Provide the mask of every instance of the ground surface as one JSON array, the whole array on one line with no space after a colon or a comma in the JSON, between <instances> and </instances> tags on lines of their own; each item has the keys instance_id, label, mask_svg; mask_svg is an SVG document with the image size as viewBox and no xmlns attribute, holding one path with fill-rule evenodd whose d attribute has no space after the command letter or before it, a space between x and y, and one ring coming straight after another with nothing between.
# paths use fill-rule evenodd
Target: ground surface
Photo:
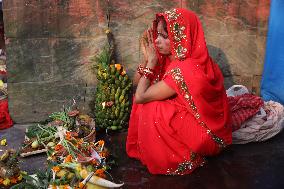
<instances>
[{"instance_id":1,"label":"ground surface","mask_svg":"<svg viewBox=\"0 0 284 189\"><path fill-rule=\"evenodd\" d=\"M217 157L209 158L207 163L203 167L198 169L190 175L182 176L170 176L150 175L144 167L138 161L128 158L125 152L125 141L127 133L123 132L106 137L107 142L113 154L118 157L118 167L114 167L111 173L116 182L122 181L126 184L121 188L130 189L168 189L166 188L175 189L223 189L227 188L234 189L271 189L269 188L278 189L284 188L284 131L272 139L268 141L260 143L254 143L243 145L233 145ZM24 138L25 125L15 125L11 128L6 130L0 130L0 138L7 138L8 143L8 147L17 149L20 145ZM21 167L28 172L32 173L39 169L43 169L45 166L46 155L37 155L27 158L21 159ZM1 150L7 148L0 146Z\"/></svg>"}]
</instances>

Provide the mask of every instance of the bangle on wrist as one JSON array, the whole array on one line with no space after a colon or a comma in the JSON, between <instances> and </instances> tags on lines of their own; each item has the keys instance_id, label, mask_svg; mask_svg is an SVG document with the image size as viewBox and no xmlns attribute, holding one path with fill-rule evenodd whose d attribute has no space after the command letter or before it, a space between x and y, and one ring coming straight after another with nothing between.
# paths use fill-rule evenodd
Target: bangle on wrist
<instances>
[{"instance_id":1,"label":"bangle on wrist","mask_svg":"<svg viewBox=\"0 0 284 189\"><path fill-rule=\"evenodd\" d=\"M137 71L142 77L143 75L143 73L144 67L140 64L137 69Z\"/></svg>"},{"instance_id":2,"label":"bangle on wrist","mask_svg":"<svg viewBox=\"0 0 284 189\"><path fill-rule=\"evenodd\" d=\"M154 70L150 68L146 67L143 69L143 77L150 80L154 79Z\"/></svg>"}]
</instances>

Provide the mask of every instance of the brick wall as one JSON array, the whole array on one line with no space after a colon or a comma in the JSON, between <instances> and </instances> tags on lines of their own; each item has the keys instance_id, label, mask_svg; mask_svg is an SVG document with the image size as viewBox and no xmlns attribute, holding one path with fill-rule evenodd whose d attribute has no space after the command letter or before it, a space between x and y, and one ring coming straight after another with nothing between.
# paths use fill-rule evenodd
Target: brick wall
<instances>
[{"instance_id":1,"label":"brick wall","mask_svg":"<svg viewBox=\"0 0 284 189\"><path fill-rule=\"evenodd\" d=\"M47 115L62 108L63 104L71 103L71 99L75 99L82 111L89 112L88 105L93 96L96 83L95 77L91 70L91 64L89 59L92 55L96 54L106 41L104 31L106 24L107 0L3 0L4 23L6 38L9 102L10 113L15 121L19 123L40 121L47 118ZM138 39L143 30L150 25L155 13L175 7L183 7L195 11L201 19L203 25L208 47L211 55L218 63L223 71L226 88L234 83L245 84L252 92L259 93L259 83L262 72L265 49L265 46L270 0L162 0L110 0L111 21L110 26L115 36L117 46L118 62L126 66L131 77L139 63L140 55Z\"/></svg>"}]
</instances>

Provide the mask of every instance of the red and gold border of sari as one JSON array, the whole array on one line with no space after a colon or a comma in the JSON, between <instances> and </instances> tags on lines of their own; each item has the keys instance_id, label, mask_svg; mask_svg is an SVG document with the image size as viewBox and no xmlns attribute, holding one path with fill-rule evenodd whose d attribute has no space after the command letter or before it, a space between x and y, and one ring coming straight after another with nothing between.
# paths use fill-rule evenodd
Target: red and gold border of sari
<instances>
[{"instance_id":1,"label":"red and gold border of sari","mask_svg":"<svg viewBox=\"0 0 284 189\"><path fill-rule=\"evenodd\" d=\"M170 71L166 74L170 74L174 80L177 85L180 92L180 93L188 104L190 108L189 108L200 126L205 129L207 133L218 145L221 149L225 148L227 145L224 141L212 132L210 128L203 122L201 117L194 102L191 94L190 93L180 69L179 68L175 68ZM196 168L204 165L205 161L206 162L204 157L192 151L191 150L190 159L191 160L186 160L183 162L179 163L176 169L175 170L171 169L168 169L167 174L170 175L181 175L186 174L191 172Z\"/></svg>"}]
</instances>

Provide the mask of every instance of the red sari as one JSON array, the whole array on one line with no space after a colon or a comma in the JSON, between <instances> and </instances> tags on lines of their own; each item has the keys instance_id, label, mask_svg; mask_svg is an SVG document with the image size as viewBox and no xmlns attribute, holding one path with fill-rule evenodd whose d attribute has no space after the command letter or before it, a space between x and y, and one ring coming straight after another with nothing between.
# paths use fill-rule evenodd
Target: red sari
<instances>
[{"instance_id":1,"label":"red sari","mask_svg":"<svg viewBox=\"0 0 284 189\"><path fill-rule=\"evenodd\" d=\"M224 148L232 142L232 137L230 116L227 99L223 83L223 76L218 66L213 61L208 53L201 24L199 20L195 14L185 9L175 9L158 14L157 17L162 16L165 18L173 55L175 55L176 60L171 63L167 56L159 54L159 61L157 67L157 71L162 70L156 80L162 80L176 91L177 95L169 99L161 101L155 101L144 104L133 104L130 120L126 146L127 154L131 157L139 159L142 163L146 165L150 173L155 174L188 174L204 163L204 156L216 155ZM154 21L154 40L157 36L157 21Z\"/></svg>"}]
</instances>

